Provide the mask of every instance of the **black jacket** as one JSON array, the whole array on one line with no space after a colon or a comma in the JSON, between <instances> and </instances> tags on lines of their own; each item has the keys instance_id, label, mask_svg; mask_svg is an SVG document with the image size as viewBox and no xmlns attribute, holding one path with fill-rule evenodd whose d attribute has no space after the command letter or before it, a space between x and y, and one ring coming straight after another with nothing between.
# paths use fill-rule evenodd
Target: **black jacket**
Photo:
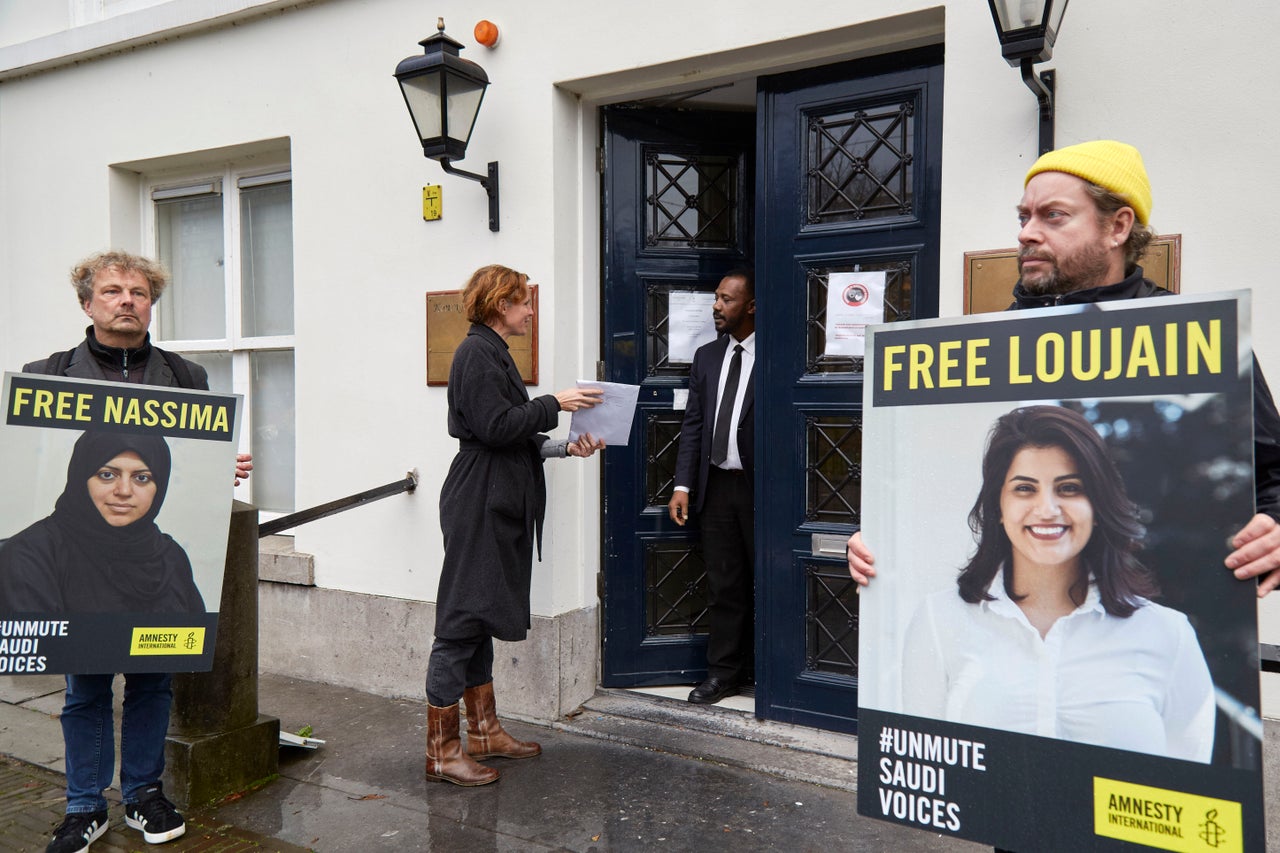
<instances>
[{"instance_id":1,"label":"black jacket","mask_svg":"<svg viewBox=\"0 0 1280 853\"><path fill-rule=\"evenodd\" d=\"M733 340L732 335L724 334L716 340L702 346L695 352L690 372L689 392L680 435L675 484L689 487L691 504L694 513L702 511L710 465L719 381L726 351ZM740 417L734 433L747 482L754 482L754 369L748 377Z\"/></svg>"},{"instance_id":2,"label":"black jacket","mask_svg":"<svg viewBox=\"0 0 1280 853\"><path fill-rule=\"evenodd\" d=\"M1256 511L1280 521L1280 416L1255 354L1252 372L1253 379ZM1108 301L1173 295L1145 278L1141 266L1136 266L1123 280L1115 284L1057 295L1038 295L1029 293L1019 280L1013 291L1014 301L1009 310L1094 303Z\"/></svg>"},{"instance_id":3,"label":"black jacket","mask_svg":"<svg viewBox=\"0 0 1280 853\"><path fill-rule=\"evenodd\" d=\"M183 387L209 391L207 373L205 368L176 354L163 351L151 344L149 333L140 347L128 350L103 345L96 340L93 326L88 326L84 340L71 351L55 353L48 358L28 363L22 368L24 373L61 375L73 378L129 382L166 387Z\"/></svg>"}]
</instances>

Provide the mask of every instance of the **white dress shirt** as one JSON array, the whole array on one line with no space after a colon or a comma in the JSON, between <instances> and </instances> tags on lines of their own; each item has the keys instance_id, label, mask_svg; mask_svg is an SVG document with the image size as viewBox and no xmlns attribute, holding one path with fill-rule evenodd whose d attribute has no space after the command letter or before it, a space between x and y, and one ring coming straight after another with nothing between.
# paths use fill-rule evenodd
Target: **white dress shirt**
<instances>
[{"instance_id":1,"label":"white dress shirt","mask_svg":"<svg viewBox=\"0 0 1280 853\"><path fill-rule=\"evenodd\" d=\"M1214 688L1194 631L1183 613L1140 598L1142 606L1126 619L1106 614L1092 582L1085 603L1053 625L1043 638L1015 602L1007 598L999 572L989 591L995 599L969 605L953 589L932 595L920 605L908 629L903 672L903 712L913 715L1207 763L1212 755L1215 717Z\"/></svg>"},{"instance_id":2,"label":"white dress shirt","mask_svg":"<svg viewBox=\"0 0 1280 853\"><path fill-rule=\"evenodd\" d=\"M755 333L753 332L740 342L731 337L724 356L719 377L713 416L706 424L714 436L715 420L718 416L731 361L735 353L735 344L743 347L740 372L730 423L729 439L725 463L716 467L728 470L742 470L743 466L740 451L738 446L736 425L740 422L746 391L754 365L754 355Z\"/></svg>"}]
</instances>

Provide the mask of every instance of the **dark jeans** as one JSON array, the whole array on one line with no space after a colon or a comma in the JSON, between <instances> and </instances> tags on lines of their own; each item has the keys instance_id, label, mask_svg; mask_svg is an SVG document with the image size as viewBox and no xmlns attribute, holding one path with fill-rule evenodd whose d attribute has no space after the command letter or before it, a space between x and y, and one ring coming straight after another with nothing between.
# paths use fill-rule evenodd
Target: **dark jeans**
<instances>
[{"instance_id":1,"label":"dark jeans","mask_svg":"<svg viewBox=\"0 0 1280 853\"><path fill-rule=\"evenodd\" d=\"M492 670L494 656L493 639L486 635L462 639L436 638L431 649L426 680L426 692L429 704L438 707L447 707L457 703L462 697L465 688L475 687L493 681Z\"/></svg>"},{"instance_id":2,"label":"dark jeans","mask_svg":"<svg viewBox=\"0 0 1280 853\"><path fill-rule=\"evenodd\" d=\"M707 571L709 634L707 652L708 676L738 684L749 679L754 675L754 501L752 480L742 471L726 471L711 465L709 473L701 520L703 551Z\"/></svg>"},{"instance_id":3,"label":"dark jeans","mask_svg":"<svg viewBox=\"0 0 1280 853\"><path fill-rule=\"evenodd\" d=\"M114 726L112 702L114 674L66 675L67 689L61 719L64 738L67 785L67 813L88 813L105 810L109 807L101 792L111 783L115 771ZM134 803L142 789L160 781L165 765L165 743L172 701L171 678L170 674L126 673L121 728L121 790L125 803Z\"/></svg>"}]
</instances>

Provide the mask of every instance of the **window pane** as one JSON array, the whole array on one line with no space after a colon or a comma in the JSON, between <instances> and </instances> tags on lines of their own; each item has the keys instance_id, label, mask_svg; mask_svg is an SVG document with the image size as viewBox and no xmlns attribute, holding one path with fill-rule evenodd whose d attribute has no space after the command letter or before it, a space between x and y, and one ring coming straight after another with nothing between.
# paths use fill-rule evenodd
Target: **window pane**
<instances>
[{"instance_id":1,"label":"window pane","mask_svg":"<svg viewBox=\"0 0 1280 853\"><path fill-rule=\"evenodd\" d=\"M292 350L254 352L250 354L252 423L250 451L253 455L254 472L251 479L254 503L259 509L280 512L292 512L294 507L295 414L294 391L294 355Z\"/></svg>"},{"instance_id":2,"label":"window pane","mask_svg":"<svg viewBox=\"0 0 1280 853\"><path fill-rule=\"evenodd\" d=\"M242 335L248 337L270 335L288 335L293 333L293 250L290 182L241 189L241 239Z\"/></svg>"},{"instance_id":3,"label":"window pane","mask_svg":"<svg viewBox=\"0 0 1280 853\"><path fill-rule=\"evenodd\" d=\"M173 340L222 339L226 337L222 199L220 195L156 201L157 244L160 257L172 274L174 282L157 304L159 327L162 339Z\"/></svg>"},{"instance_id":4,"label":"window pane","mask_svg":"<svg viewBox=\"0 0 1280 853\"><path fill-rule=\"evenodd\" d=\"M700 282L681 280L641 280L646 289L645 308L646 350L645 355L646 362L645 369L647 377L673 377L688 378L691 365L687 362L672 362L669 357L669 336L671 293L678 291L714 293L719 277ZM709 308L707 314L709 319L711 313Z\"/></svg>"},{"instance_id":5,"label":"window pane","mask_svg":"<svg viewBox=\"0 0 1280 853\"><path fill-rule=\"evenodd\" d=\"M806 521L841 524L860 524L862 456L862 422L858 413L827 414L806 416Z\"/></svg>"},{"instance_id":6,"label":"window pane","mask_svg":"<svg viewBox=\"0 0 1280 853\"><path fill-rule=\"evenodd\" d=\"M650 637L706 634L708 630L706 570L701 548L697 544L683 540L654 540L645 544L645 606L645 634Z\"/></svg>"},{"instance_id":7,"label":"window pane","mask_svg":"<svg viewBox=\"0 0 1280 853\"><path fill-rule=\"evenodd\" d=\"M839 112L812 116L808 126L807 155L808 192L807 219L810 224L854 222L869 219L909 216L916 212L913 186L916 163L914 157L916 104L913 100L876 106L852 106Z\"/></svg>"},{"instance_id":8,"label":"window pane","mask_svg":"<svg viewBox=\"0 0 1280 853\"><path fill-rule=\"evenodd\" d=\"M805 564L807 596L804 624L806 629L805 670L857 677L859 627L857 586L850 577L843 564L815 563Z\"/></svg>"},{"instance_id":9,"label":"window pane","mask_svg":"<svg viewBox=\"0 0 1280 853\"><path fill-rule=\"evenodd\" d=\"M665 248L717 248L730 249L737 248L740 215L738 199L739 165L736 156L683 153L645 149L646 246Z\"/></svg>"},{"instance_id":10,"label":"window pane","mask_svg":"<svg viewBox=\"0 0 1280 853\"><path fill-rule=\"evenodd\" d=\"M200 353L182 353L183 357L204 367L208 373L209 383L209 390L227 394L234 393L232 374L232 356L228 353L216 353L202 352Z\"/></svg>"}]
</instances>

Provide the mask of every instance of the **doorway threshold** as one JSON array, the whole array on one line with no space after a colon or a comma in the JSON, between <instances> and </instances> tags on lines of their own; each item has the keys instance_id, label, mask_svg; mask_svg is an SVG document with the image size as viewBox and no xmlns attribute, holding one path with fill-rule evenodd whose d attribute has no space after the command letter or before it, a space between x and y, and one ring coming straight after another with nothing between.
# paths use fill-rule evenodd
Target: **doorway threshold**
<instances>
[{"instance_id":1,"label":"doorway threshold","mask_svg":"<svg viewBox=\"0 0 1280 853\"><path fill-rule=\"evenodd\" d=\"M752 711L725 707L725 701L715 706L693 705L686 701L691 685L678 688L647 688L643 690L600 688L577 712L552 724L555 729L642 748L766 773L790 780L807 782L846 791L856 791L857 770L857 740L855 736L755 718Z\"/></svg>"},{"instance_id":2,"label":"doorway threshold","mask_svg":"<svg viewBox=\"0 0 1280 853\"><path fill-rule=\"evenodd\" d=\"M730 710L754 715L755 707L754 685L742 687L737 695L724 699L712 706L702 706L710 709ZM674 701L687 702L687 698L694 685L677 685L669 686L625 688L625 692L657 697Z\"/></svg>"}]
</instances>

